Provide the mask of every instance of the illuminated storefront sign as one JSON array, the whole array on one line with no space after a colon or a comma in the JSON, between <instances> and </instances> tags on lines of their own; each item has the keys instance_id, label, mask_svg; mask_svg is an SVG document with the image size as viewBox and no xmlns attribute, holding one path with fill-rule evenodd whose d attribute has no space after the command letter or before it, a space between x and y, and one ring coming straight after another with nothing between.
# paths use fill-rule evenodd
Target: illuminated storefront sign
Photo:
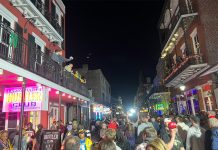
<instances>
[{"instance_id":1,"label":"illuminated storefront sign","mask_svg":"<svg viewBox=\"0 0 218 150\"><path fill-rule=\"evenodd\" d=\"M104 110L102 109L104 109L103 105L99 104L94 104L93 107L93 112L103 112Z\"/></svg>"},{"instance_id":2,"label":"illuminated storefront sign","mask_svg":"<svg viewBox=\"0 0 218 150\"><path fill-rule=\"evenodd\" d=\"M162 104L156 104L156 110L164 110L164 105Z\"/></svg>"},{"instance_id":3,"label":"illuminated storefront sign","mask_svg":"<svg viewBox=\"0 0 218 150\"><path fill-rule=\"evenodd\" d=\"M103 114L111 114L111 112L110 108L106 107L104 107L103 110Z\"/></svg>"},{"instance_id":4,"label":"illuminated storefront sign","mask_svg":"<svg viewBox=\"0 0 218 150\"><path fill-rule=\"evenodd\" d=\"M47 106L46 108L48 101L48 93L46 92L47 90L43 87L27 87L26 90L25 94L24 111L33 111L44 110L48 110ZM2 111L5 112L19 112L21 107L22 88L21 87L18 87L14 88L5 88L4 91L3 107ZM43 108L42 106L43 104Z\"/></svg>"}]
</instances>

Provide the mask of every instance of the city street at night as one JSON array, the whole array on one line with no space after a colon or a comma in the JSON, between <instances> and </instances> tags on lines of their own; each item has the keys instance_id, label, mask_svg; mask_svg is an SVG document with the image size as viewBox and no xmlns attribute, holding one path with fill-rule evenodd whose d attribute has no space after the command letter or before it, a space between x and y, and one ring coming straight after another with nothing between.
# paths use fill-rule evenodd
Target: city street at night
<instances>
[{"instance_id":1,"label":"city street at night","mask_svg":"<svg viewBox=\"0 0 218 150\"><path fill-rule=\"evenodd\" d=\"M218 150L218 35L218 0L0 0L0 150Z\"/></svg>"}]
</instances>

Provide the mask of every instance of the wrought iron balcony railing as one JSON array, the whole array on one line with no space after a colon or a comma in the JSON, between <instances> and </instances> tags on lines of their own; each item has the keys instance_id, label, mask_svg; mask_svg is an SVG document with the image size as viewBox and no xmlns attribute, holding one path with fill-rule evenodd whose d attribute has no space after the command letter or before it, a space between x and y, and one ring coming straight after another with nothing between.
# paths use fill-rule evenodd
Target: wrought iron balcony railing
<instances>
[{"instance_id":1,"label":"wrought iron balcony railing","mask_svg":"<svg viewBox=\"0 0 218 150\"><path fill-rule=\"evenodd\" d=\"M179 2L177 6L175 8L173 12L172 11L171 12L172 8L170 8L170 0L168 0L163 11L162 15L160 19L159 25L160 31L159 30L160 34L161 46L163 48L167 42L175 28L181 26L187 26L192 22L193 18L197 13L196 8L191 5L193 4L190 3L186 4L185 1L181 3ZM169 18L169 22L165 23L166 20L165 19L168 14ZM186 20L182 19L185 18L186 18ZM180 21L180 25L179 23Z\"/></svg>"},{"instance_id":2,"label":"wrought iron balcony railing","mask_svg":"<svg viewBox=\"0 0 218 150\"><path fill-rule=\"evenodd\" d=\"M174 77L178 75L188 67L191 65L195 65L203 63L203 60L201 55L199 54L194 55L188 56L182 59L181 60L181 61L175 64L173 64L169 66L165 69L165 79L164 79L166 83L169 81L171 81Z\"/></svg>"},{"instance_id":3,"label":"wrought iron balcony railing","mask_svg":"<svg viewBox=\"0 0 218 150\"><path fill-rule=\"evenodd\" d=\"M37 49L35 44L36 43L25 40L21 35L19 35L10 28L3 24L0 24L0 58L5 60L13 64L23 68L36 74L45 78L66 88L76 92L87 97L88 97L88 90L84 84L82 83L77 79L69 72L68 72L62 68L59 64L52 59L50 55L45 53L40 50Z\"/></svg>"},{"instance_id":4,"label":"wrought iron balcony railing","mask_svg":"<svg viewBox=\"0 0 218 150\"><path fill-rule=\"evenodd\" d=\"M41 13L51 24L62 37L64 36L63 29L64 28L60 26L59 23L58 18L55 17L57 16L52 15L50 11L49 10L48 6L44 5L41 0L31 0L31 1L34 5Z\"/></svg>"}]
</instances>

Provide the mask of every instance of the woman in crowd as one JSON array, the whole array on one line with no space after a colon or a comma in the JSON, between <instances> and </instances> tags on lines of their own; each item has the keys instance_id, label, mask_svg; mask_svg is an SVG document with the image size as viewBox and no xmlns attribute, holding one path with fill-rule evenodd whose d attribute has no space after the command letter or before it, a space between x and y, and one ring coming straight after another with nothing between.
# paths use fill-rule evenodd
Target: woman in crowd
<instances>
[{"instance_id":1,"label":"woman in crowd","mask_svg":"<svg viewBox=\"0 0 218 150\"><path fill-rule=\"evenodd\" d=\"M148 144L146 148L146 150L170 150L166 147L168 146L164 143L164 141L159 138L157 138L155 139Z\"/></svg>"},{"instance_id":2,"label":"woman in crowd","mask_svg":"<svg viewBox=\"0 0 218 150\"><path fill-rule=\"evenodd\" d=\"M8 137L8 131L4 130L0 131L0 150L12 150L12 145L11 145L9 140Z\"/></svg>"},{"instance_id":3,"label":"woman in crowd","mask_svg":"<svg viewBox=\"0 0 218 150\"><path fill-rule=\"evenodd\" d=\"M128 123L126 126L125 136L130 144L132 149L134 149L135 145L135 135L134 128L132 124Z\"/></svg>"},{"instance_id":4,"label":"woman in crowd","mask_svg":"<svg viewBox=\"0 0 218 150\"><path fill-rule=\"evenodd\" d=\"M116 146L113 141L109 140L104 140L100 143L99 148L98 150L116 150Z\"/></svg>"}]
</instances>

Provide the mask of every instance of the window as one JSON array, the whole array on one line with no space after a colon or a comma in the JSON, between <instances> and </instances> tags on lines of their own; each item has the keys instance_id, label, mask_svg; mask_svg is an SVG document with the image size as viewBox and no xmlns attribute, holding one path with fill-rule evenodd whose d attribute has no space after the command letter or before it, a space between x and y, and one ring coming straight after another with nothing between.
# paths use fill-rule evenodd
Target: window
<instances>
[{"instance_id":1,"label":"window","mask_svg":"<svg viewBox=\"0 0 218 150\"><path fill-rule=\"evenodd\" d=\"M185 58L186 56L186 49L185 51L186 47L185 42L180 48L182 54L182 58Z\"/></svg>"},{"instance_id":2,"label":"window","mask_svg":"<svg viewBox=\"0 0 218 150\"><path fill-rule=\"evenodd\" d=\"M191 35L193 46L194 54L199 54L200 52L200 48L199 39L197 33L197 28L195 28L191 34L190 37Z\"/></svg>"},{"instance_id":3,"label":"window","mask_svg":"<svg viewBox=\"0 0 218 150\"><path fill-rule=\"evenodd\" d=\"M199 54L200 52L200 46L199 42L198 35L196 34L193 39L194 51L195 49L194 53L195 51L195 54Z\"/></svg>"},{"instance_id":4,"label":"window","mask_svg":"<svg viewBox=\"0 0 218 150\"><path fill-rule=\"evenodd\" d=\"M2 29L4 28L1 28L0 33L1 37L0 35L0 41L3 43L7 45L9 44L9 37L10 37L9 33L8 33L4 30ZM0 23L4 24L6 27L10 27L11 25L11 23L6 19L0 15Z\"/></svg>"}]
</instances>

